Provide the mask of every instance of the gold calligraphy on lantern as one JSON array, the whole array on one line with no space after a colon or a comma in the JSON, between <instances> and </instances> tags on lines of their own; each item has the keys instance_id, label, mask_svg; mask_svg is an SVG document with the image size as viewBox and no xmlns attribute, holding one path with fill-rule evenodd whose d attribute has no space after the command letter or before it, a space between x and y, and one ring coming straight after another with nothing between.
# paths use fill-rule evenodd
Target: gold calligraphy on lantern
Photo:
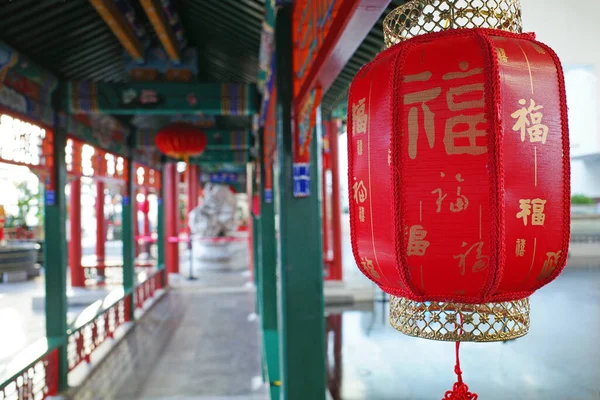
<instances>
[{"instance_id":1,"label":"gold calligraphy on lantern","mask_svg":"<svg viewBox=\"0 0 600 400\"><path fill-rule=\"evenodd\" d=\"M440 96L442 89L438 87L436 88L428 89L417 92L404 95L404 105L414 105L409 109L408 120L408 141L409 157L415 160L417 153L417 143L420 129L419 120L419 110L417 106L420 106L423 113L424 128L430 149L434 147L435 141L435 129L434 114L426 103L435 99ZM419 74L409 75L404 78L405 82L427 81L431 78L432 73L427 71Z\"/></svg>"},{"instance_id":2,"label":"gold calligraphy on lantern","mask_svg":"<svg viewBox=\"0 0 600 400\"><path fill-rule=\"evenodd\" d=\"M545 145L549 129L550 128L542 123L543 115L541 111L544 107L541 105L536 105L535 101L531 99L528 107L526 106L527 102L525 99L520 99L519 104L523 107L512 113L511 116L517 120L512 128L513 131L520 132L521 141L525 142L527 134L531 143L540 142Z\"/></svg>"},{"instance_id":3,"label":"gold calligraphy on lantern","mask_svg":"<svg viewBox=\"0 0 600 400\"><path fill-rule=\"evenodd\" d=\"M425 240L427 233L421 225L414 225L410 227L409 233L409 237L407 249L407 256L424 256L427 249L430 245L429 241Z\"/></svg>"},{"instance_id":4,"label":"gold calligraphy on lantern","mask_svg":"<svg viewBox=\"0 0 600 400\"><path fill-rule=\"evenodd\" d=\"M503 63L507 63L508 62L508 58L505 50L506 49L498 47L500 48L496 48L497 54L499 61Z\"/></svg>"},{"instance_id":5,"label":"gold calligraphy on lantern","mask_svg":"<svg viewBox=\"0 0 600 400\"><path fill-rule=\"evenodd\" d=\"M531 225L538 226L543 226L545 221L545 215L544 211L546 200L537 198L535 199L520 199L519 201L520 211L516 215L517 218L522 218L525 227L528 223L529 216L531 216Z\"/></svg>"},{"instance_id":6,"label":"gold calligraphy on lantern","mask_svg":"<svg viewBox=\"0 0 600 400\"><path fill-rule=\"evenodd\" d=\"M487 130L481 126L486 124L485 114L483 112L473 115L467 115L463 114L450 118L446 121L444 141L446 152L449 155L469 154L470 155L480 155L487 152L487 145L478 144L477 140L478 138L487 136ZM484 106L484 83L474 83L451 88L446 95L449 110L454 111L460 111L482 109ZM466 61L459 63L460 72L454 72L446 74L442 77L446 81L460 79L483 74L483 68L476 68L469 70L469 65ZM477 99L472 99L474 93L478 94ZM466 100L459 101L461 98Z\"/></svg>"},{"instance_id":7,"label":"gold calligraphy on lantern","mask_svg":"<svg viewBox=\"0 0 600 400\"><path fill-rule=\"evenodd\" d=\"M544 262L542 269L536 280L543 280L549 278L550 276L555 270L558 265L560 258L562 254L562 250L555 252L547 252L546 254L547 258Z\"/></svg>"},{"instance_id":8,"label":"gold calligraphy on lantern","mask_svg":"<svg viewBox=\"0 0 600 400\"><path fill-rule=\"evenodd\" d=\"M359 206L359 221L362 223L366 222L365 221L365 208L361 206L360 208Z\"/></svg>"},{"instance_id":9,"label":"gold calligraphy on lantern","mask_svg":"<svg viewBox=\"0 0 600 400\"><path fill-rule=\"evenodd\" d=\"M355 182L353 186L354 194L354 199L357 204L360 203L364 203L364 202L367 198L367 191L365 186L362 180L358 182Z\"/></svg>"},{"instance_id":10,"label":"gold calligraphy on lantern","mask_svg":"<svg viewBox=\"0 0 600 400\"><path fill-rule=\"evenodd\" d=\"M467 261L469 261L470 268L471 272L475 273L480 272L486 269L489 265L489 256L483 255L482 252L484 242L478 242L468 247L464 253L454 256L454 258L459 260L459 266L461 275L465 275L467 265ZM461 247L464 249L468 246L468 242L463 242ZM476 250L473 254L473 250Z\"/></svg>"},{"instance_id":11,"label":"gold calligraphy on lantern","mask_svg":"<svg viewBox=\"0 0 600 400\"><path fill-rule=\"evenodd\" d=\"M443 194L443 192L441 188L438 188L431 192L433 194L437 194L438 196L437 201L436 199L437 208L436 212L439 213L441 212L442 204L443 200L447 197L447 194Z\"/></svg>"},{"instance_id":12,"label":"gold calligraphy on lantern","mask_svg":"<svg viewBox=\"0 0 600 400\"><path fill-rule=\"evenodd\" d=\"M484 112L476 114L469 113L463 114L465 110L476 110L484 108L484 83L470 83L459 86L450 87L446 94L446 103L448 111L461 113L448 118L445 123L444 143L446 154L451 155L458 155L462 154L479 155L487 153L487 145L478 144L478 138L488 136L485 127L486 121ZM417 155L417 145L421 128L419 121L422 112L423 129L430 148L435 146L435 114L428 103L438 98L442 92L442 87L436 87L406 94L403 100L405 106L412 106L408 111L408 151L410 159L415 159ZM460 71L447 73L441 78L445 81L452 81L483 74L483 68L469 69L469 62L460 62L459 67ZM430 81L432 72L426 71L421 73L404 76L405 83Z\"/></svg>"},{"instance_id":13,"label":"gold calligraphy on lantern","mask_svg":"<svg viewBox=\"0 0 600 400\"><path fill-rule=\"evenodd\" d=\"M546 54L546 52L542 47L535 43L532 43L532 47L540 54Z\"/></svg>"},{"instance_id":14,"label":"gold calligraphy on lantern","mask_svg":"<svg viewBox=\"0 0 600 400\"><path fill-rule=\"evenodd\" d=\"M450 211L455 213L463 211L467 209L469 204L469 200L465 195L461 194L461 186L457 186L456 194L456 198L455 202L451 202L449 207ZM437 207L436 212L439 213L441 212L443 202L448 195L448 193L444 194L442 188L437 188L430 193L437 194L438 198L437 197L436 203ZM460 183L465 181L460 174L456 174L455 179ZM445 178L445 174L442 171L441 176Z\"/></svg>"},{"instance_id":15,"label":"gold calligraphy on lantern","mask_svg":"<svg viewBox=\"0 0 600 400\"><path fill-rule=\"evenodd\" d=\"M388 149L388 165L391 165L391 149Z\"/></svg>"},{"instance_id":16,"label":"gold calligraphy on lantern","mask_svg":"<svg viewBox=\"0 0 600 400\"><path fill-rule=\"evenodd\" d=\"M363 153L363 141L359 139L358 141L357 139L357 153L360 157Z\"/></svg>"},{"instance_id":17,"label":"gold calligraphy on lantern","mask_svg":"<svg viewBox=\"0 0 600 400\"><path fill-rule=\"evenodd\" d=\"M376 279L380 279L380 275L379 274L375 269L373 262L373 261L365 257L361 257L361 265L365 272L373 278Z\"/></svg>"},{"instance_id":18,"label":"gold calligraphy on lantern","mask_svg":"<svg viewBox=\"0 0 600 400\"><path fill-rule=\"evenodd\" d=\"M361 134L366 132L368 123L368 116L366 113L366 106L365 104L366 98L362 98L356 103L352 105L352 120L353 134Z\"/></svg>"},{"instance_id":19,"label":"gold calligraphy on lantern","mask_svg":"<svg viewBox=\"0 0 600 400\"><path fill-rule=\"evenodd\" d=\"M526 245L526 240L524 239L518 239L517 238L516 243L515 253L517 257L523 257L525 253Z\"/></svg>"}]
</instances>

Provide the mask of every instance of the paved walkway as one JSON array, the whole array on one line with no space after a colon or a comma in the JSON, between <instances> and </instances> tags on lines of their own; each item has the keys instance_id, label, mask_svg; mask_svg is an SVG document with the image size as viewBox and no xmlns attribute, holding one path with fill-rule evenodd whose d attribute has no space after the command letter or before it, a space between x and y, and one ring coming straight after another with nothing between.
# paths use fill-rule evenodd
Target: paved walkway
<instances>
[{"instance_id":1,"label":"paved walkway","mask_svg":"<svg viewBox=\"0 0 600 400\"><path fill-rule=\"evenodd\" d=\"M261 374L260 324L255 314L255 295L253 287L247 284L250 278L247 273L208 273L196 281L181 280L173 283L173 287L158 304L150 310L92 375L82 388L73 395L73 400L102 399L187 399L210 400L268 400L266 388L263 384Z\"/></svg>"}]
</instances>

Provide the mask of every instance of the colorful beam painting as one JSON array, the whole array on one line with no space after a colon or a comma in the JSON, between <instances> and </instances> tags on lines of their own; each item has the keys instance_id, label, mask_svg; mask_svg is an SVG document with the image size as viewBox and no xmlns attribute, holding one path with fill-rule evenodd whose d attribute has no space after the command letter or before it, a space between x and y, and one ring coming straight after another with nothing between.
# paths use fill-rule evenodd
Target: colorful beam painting
<instances>
[{"instance_id":1,"label":"colorful beam painting","mask_svg":"<svg viewBox=\"0 0 600 400\"><path fill-rule=\"evenodd\" d=\"M70 110L74 113L102 113L116 115L145 114L162 115L203 113L207 115L248 116L256 113L258 106L258 94L255 85L202 83L141 82L119 83L106 83L86 81L74 81L69 83L70 91Z\"/></svg>"},{"instance_id":2,"label":"colorful beam painting","mask_svg":"<svg viewBox=\"0 0 600 400\"><path fill-rule=\"evenodd\" d=\"M170 26L168 18L159 1L157 0L139 0L163 47L171 60L176 63L180 63L181 59L180 49L173 31ZM163 2L169 3L168 0Z\"/></svg>"},{"instance_id":3,"label":"colorful beam painting","mask_svg":"<svg viewBox=\"0 0 600 400\"><path fill-rule=\"evenodd\" d=\"M100 15L131 57L139 61L143 61L143 46L141 42L137 37L135 32L127 20L121 12L115 2L111 0L88 0Z\"/></svg>"}]
</instances>

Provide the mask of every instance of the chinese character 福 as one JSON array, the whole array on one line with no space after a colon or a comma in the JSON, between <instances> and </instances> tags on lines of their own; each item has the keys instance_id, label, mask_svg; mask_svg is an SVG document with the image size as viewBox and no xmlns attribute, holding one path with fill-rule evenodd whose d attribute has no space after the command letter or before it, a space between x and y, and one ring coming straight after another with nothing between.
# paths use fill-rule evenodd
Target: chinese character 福
<instances>
[{"instance_id":1,"label":"chinese character \u798f","mask_svg":"<svg viewBox=\"0 0 600 400\"><path fill-rule=\"evenodd\" d=\"M410 227L409 235L409 239L407 249L407 256L424 256L427 248L428 248L431 242L424 240L427 234L427 230L426 232L421 225L414 225Z\"/></svg>"},{"instance_id":2,"label":"chinese character \u798f","mask_svg":"<svg viewBox=\"0 0 600 400\"><path fill-rule=\"evenodd\" d=\"M354 194L354 199L356 203L362 203L366 200L367 196L367 191L365 186L362 180L360 182L356 182L353 186Z\"/></svg>"},{"instance_id":3,"label":"chinese character \u798f","mask_svg":"<svg viewBox=\"0 0 600 400\"><path fill-rule=\"evenodd\" d=\"M524 143L526 135L526 131L528 133L530 142L540 142L545 145L549 128L542 123L543 114L540 110L544 107L541 105L536 106L535 101L531 98L529 107L525 107L526 103L526 99L522 99L518 102L523 107L510 115L517 120L512 129L516 132L520 130L521 140Z\"/></svg>"},{"instance_id":4,"label":"chinese character \u798f","mask_svg":"<svg viewBox=\"0 0 600 400\"><path fill-rule=\"evenodd\" d=\"M531 225L543 226L545 221L545 216L544 209L546 201L538 198L533 200L529 199L520 199L520 211L516 215L517 218L522 218L525 226L527 226L528 220L528 216L532 215L531 216Z\"/></svg>"},{"instance_id":5,"label":"chinese character \u798f","mask_svg":"<svg viewBox=\"0 0 600 400\"><path fill-rule=\"evenodd\" d=\"M489 261L489 256L482 255L483 242L478 242L469 247L465 253L458 255L454 256L455 259L459 259L459 266L461 275L465 275L467 260L467 258L473 249L477 248L475 260L471 267L471 271L475 273L482 271L488 267ZM465 242L463 242L462 247L466 247L468 244Z\"/></svg>"},{"instance_id":6,"label":"chinese character \u798f","mask_svg":"<svg viewBox=\"0 0 600 400\"><path fill-rule=\"evenodd\" d=\"M366 113L365 98L363 98L356 103L352 105L352 117L353 133L359 134L364 133L367 131L368 116Z\"/></svg>"}]
</instances>

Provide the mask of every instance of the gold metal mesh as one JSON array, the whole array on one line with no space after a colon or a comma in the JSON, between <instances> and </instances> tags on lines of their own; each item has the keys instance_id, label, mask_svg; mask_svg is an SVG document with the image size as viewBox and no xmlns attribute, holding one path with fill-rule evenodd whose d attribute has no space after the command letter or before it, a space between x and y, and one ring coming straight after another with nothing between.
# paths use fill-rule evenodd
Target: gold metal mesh
<instances>
[{"instance_id":1,"label":"gold metal mesh","mask_svg":"<svg viewBox=\"0 0 600 400\"><path fill-rule=\"evenodd\" d=\"M413 0L389 13L384 20L383 26L385 39L385 47L387 48L406 40L419 35L451 29L476 28L488 28L499 29L517 33L522 33L521 7L519 0Z\"/></svg>"},{"instance_id":2,"label":"gold metal mesh","mask_svg":"<svg viewBox=\"0 0 600 400\"><path fill-rule=\"evenodd\" d=\"M394 296L390 296L390 324L396 329L406 335L435 340L448 341L463 341L480 342L503 341L518 338L528 333L530 322L529 316L530 306L528 298L508 302L475 304L432 302L417 302Z\"/></svg>"}]
</instances>

